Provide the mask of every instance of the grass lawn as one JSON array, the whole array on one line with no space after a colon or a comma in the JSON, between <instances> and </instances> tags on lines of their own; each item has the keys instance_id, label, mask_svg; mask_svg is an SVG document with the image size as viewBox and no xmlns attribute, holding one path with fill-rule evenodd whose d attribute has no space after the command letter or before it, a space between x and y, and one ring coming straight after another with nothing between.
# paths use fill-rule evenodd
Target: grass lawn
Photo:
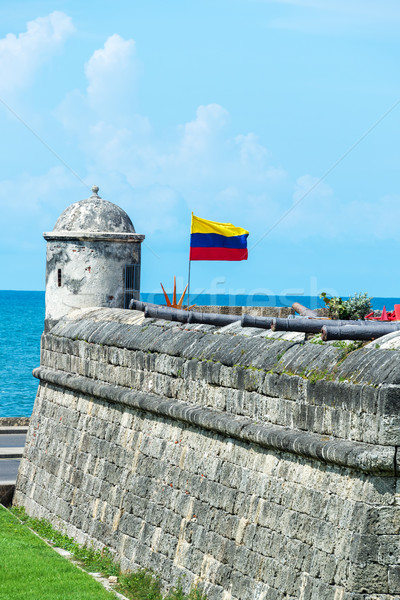
<instances>
[{"instance_id":1,"label":"grass lawn","mask_svg":"<svg viewBox=\"0 0 400 600\"><path fill-rule=\"evenodd\" d=\"M44 542L18 521L17 518L0 505L0 600L115 600L115 595L106 591L102 586L88 575L77 568L67 560L61 557Z\"/></svg>"}]
</instances>

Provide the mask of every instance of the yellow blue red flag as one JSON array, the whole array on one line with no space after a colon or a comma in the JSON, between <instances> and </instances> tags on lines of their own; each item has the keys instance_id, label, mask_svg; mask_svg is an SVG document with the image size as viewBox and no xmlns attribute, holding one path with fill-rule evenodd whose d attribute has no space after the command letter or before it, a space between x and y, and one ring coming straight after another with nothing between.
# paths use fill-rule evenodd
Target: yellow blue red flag
<instances>
[{"instance_id":1,"label":"yellow blue red flag","mask_svg":"<svg viewBox=\"0 0 400 600\"><path fill-rule=\"evenodd\" d=\"M195 216L192 214L190 252L189 260L219 260L236 261L247 260L248 256L247 245L247 239L249 232L241 227L237 227L229 223L221 223L208 220Z\"/></svg>"}]
</instances>

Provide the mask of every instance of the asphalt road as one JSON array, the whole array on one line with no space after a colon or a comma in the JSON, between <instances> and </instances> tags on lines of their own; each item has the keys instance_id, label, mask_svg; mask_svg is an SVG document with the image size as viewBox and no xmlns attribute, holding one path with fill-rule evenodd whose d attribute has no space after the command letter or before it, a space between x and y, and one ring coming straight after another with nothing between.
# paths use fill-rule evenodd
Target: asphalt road
<instances>
[{"instance_id":1,"label":"asphalt road","mask_svg":"<svg viewBox=\"0 0 400 600\"><path fill-rule=\"evenodd\" d=\"M19 447L23 448L25 444L26 434L0 434L0 448L6 448L4 447L13 448Z\"/></svg>"},{"instance_id":2,"label":"asphalt road","mask_svg":"<svg viewBox=\"0 0 400 600\"><path fill-rule=\"evenodd\" d=\"M25 433L0 434L0 483L5 482L15 481L16 479L20 461L18 458L9 459L5 458L1 458L1 448L24 448L26 437Z\"/></svg>"},{"instance_id":3,"label":"asphalt road","mask_svg":"<svg viewBox=\"0 0 400 600\"><path fill-rule=\"evenodd\" d=\"M0 482L11 481L15 481L17 474L20 461L19 459L0 459Z\"/></svg>"}]
</instances>

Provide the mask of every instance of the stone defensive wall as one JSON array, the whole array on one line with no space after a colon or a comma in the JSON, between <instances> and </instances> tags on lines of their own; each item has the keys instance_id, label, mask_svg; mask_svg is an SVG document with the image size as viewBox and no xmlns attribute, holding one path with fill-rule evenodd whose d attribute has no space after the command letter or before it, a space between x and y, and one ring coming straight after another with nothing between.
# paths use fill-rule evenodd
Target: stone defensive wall
<instances>
[{"instance_id":1,"label":"stone defensive wall","mask_svg":"<svg viewBox=\"0 0 400 600\"><path fill-rule=\"evenodd\" d=\"M299 336L240 327L240 322L221 328L145 319L142 312L101 308L72 311L42 337L41 365L33 373L40 381L13 502L24 506L31 516L48 518L54 526L81 542L114 550L124 569L147 567L160 574L165 586L176 582L181 575L186 589L197 582L211 600L400 600L400 516L398 475L400 467L397 449L400 444L400 363L398 351L381 349L375 342L357 350L339 343L312 343Z\"/></svg>"}]
</instances>

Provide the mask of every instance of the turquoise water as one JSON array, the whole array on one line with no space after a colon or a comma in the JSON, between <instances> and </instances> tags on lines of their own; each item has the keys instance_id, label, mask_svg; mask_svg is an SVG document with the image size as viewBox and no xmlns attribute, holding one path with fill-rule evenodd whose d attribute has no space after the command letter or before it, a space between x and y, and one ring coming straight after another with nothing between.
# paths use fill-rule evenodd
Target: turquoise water
<instances>
[{"instance_id":1,"label":"turquoise water","mask_svg":"<svg viewBox=\"0 0 400 600\"><path fill-rule=\"evenodd\" d=\"M0 291L0 417L19 416L30 416L35 398L38 380L32 377L32 369L40 364L40 337L43 330L44 320L44 292L26 292Z\"/></svg>"},{"instance_id":2,"label":"turquoise water","mask_svg":"<svg viewBox=\"0 0 400 600\"><path fill-rule=\"evenodd\" d=\"M220 294L190 294L190 304L202 305L231 306L264 306L291 307L294 302L298 302L307 307L313 309L321 308L325 306L324 302L317 296L306 296L302 295L296 296L256 294L251 295L241 294L234 295ZM394 304L400 304L400 298L385 298L373 298L372 302L374 310L382 310L383 306L388 310L393 310ZM150 302L157 304L165 304L165 299L163 293L141 293L141 301ZM172 298L172 292L168 296ZM348 298L343 295L343 299Z\"/></svg>"},{"instance_id":3,"label":"turquoise water","mask_svg":"<svg viewBox=\"0 0 400 600\"><path fill-rule=\"evenodd\" d=\"M44 292L30 292L0 291L0 417L30 416L35 398L38 382L32 375L32 369L39 365L40 357L40 337L43 330L44 318ZM199 296L191 296L190 301L198 305L241 305L290 306L294 301L298 301L310 308L316 308L322 305L321 300L315 297L295 296L253 296L245 295L235 296L203 294ZM400 299L394 298L374 298L373 303L374 309L382 309L385 304L388 310L392 310L395 303L400 303ZM141 293L142 300L165 304L163 294L151 294Z\"/></svg>"}]
</instances>

